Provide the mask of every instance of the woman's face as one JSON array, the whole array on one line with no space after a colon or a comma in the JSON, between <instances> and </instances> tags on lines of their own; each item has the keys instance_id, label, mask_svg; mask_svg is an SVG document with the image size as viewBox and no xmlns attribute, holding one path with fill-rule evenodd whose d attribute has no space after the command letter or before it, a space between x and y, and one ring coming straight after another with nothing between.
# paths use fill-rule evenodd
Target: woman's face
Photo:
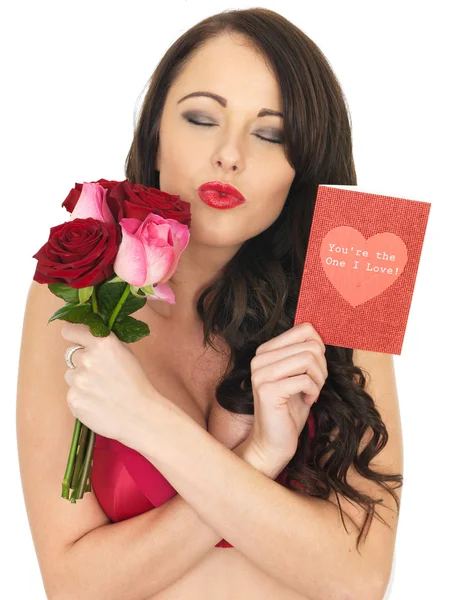
<instances>
[{"instance_id":1,"label":"woman's face","mask_svg":"<svg viewBox=\"0 0 449 600\"><path fill-rule=\"evenodd\" d=\"M263 108L282 112L281 94L277 82L261 56L242 44L243 38L233 34L233 40L227 34L210 41L190 60L168 93L162 116L157 157L155 167L160 173L160 189L171 194L176 194L191 204L191 216L190 241L212 246L226 246L239 247L247 240L267 229L278 217L283 207L295 174L286 157L283 144L283 119L279 116L257 116ZM246 202L231 209L220 210L203 203L196 190L201 184L214 180L231 183L245 196ZM226 108L210 97L198 96L179 101L185 96L203 90L226 98ZM214 125L209 127L193 124L188 119Z\"/></svg>"}]
</instances>

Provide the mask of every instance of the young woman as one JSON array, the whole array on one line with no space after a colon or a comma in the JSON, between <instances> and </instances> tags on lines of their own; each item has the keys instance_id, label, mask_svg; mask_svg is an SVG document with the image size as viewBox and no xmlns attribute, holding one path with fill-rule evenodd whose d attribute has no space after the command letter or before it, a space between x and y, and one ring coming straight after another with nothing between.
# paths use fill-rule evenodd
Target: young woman
<instances>
[{"instance_id":1,"label":"young woman","mask_svg":"<svg viewBox=\"0 0 449 600\"><path fill-rule=\"evenodd\" d=\"M325 57L314 43L294 25L273 11L260 8L222 12L195 25L173 44L157 66L146 95L127 160L126 178L177 195L191 204L190 241L169 284L176 304L150 299L135 317L148 323L152 334L127 347L112 336L94 339L86 326L46 321L61 304L46 288L33 282L30 288L21 356L18 432L25 499L45 585L49 598L172 599L280 599L345 598L382 599L389 580L398 521L402 464L402 441L392 356L325 345L311 323L293 324L318 184L356 185L350 126L343 93ZM72 505L58 495L75 416L97 433L91 492ZM205 189L215 182L231 185L232 206ZM73 353L71 370L60 362L69 343L83 346Z\"/></svg>"}]
</instances>

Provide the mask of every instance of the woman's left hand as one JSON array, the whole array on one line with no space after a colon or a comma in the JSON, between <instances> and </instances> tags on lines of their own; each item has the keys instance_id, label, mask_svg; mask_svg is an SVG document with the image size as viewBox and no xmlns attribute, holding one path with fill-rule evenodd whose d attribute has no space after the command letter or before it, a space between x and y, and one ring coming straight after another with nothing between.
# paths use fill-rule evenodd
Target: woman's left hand
<instances>
[{"instance_id":1,"label":"woman's left hand","mask_svg":"<svg viewBox=\"0 0 449 600\"><path fill-rule=\"evenodd\" d=\"M143 436L149 437L151 430L148 426L157 419L156 405L164 405L169 401L153 387L139 361L125 343L121 342L112 331L107 337L97 337L92 335L87 325L67 322L61 327L61 335L72 344L79 344L85 347L75 351L71 356L75 369L67 368L64 377L70 387L67 394L67 402L72 414L91 430L103 436L117 440L130 447L137 447L138 440Z\"/></svg>"},{"instance_id":2,"label":"woman's left hand","mask_svg":"<svg viewBox=\"0 0 449 600\"><path fill-rule=\"evenodd\" d=\"M282 462L290 460L296 451L300 434L309 416L310 408L317 399L328 375L327 362L324 355L326 348L319 335L310 323L305 322L293 327L258 347L255 355L251 362L252 384L254 403L254 425L250 435L251 443L261 458L272 462L278 460Z\"/></svg>"}]
</instances>

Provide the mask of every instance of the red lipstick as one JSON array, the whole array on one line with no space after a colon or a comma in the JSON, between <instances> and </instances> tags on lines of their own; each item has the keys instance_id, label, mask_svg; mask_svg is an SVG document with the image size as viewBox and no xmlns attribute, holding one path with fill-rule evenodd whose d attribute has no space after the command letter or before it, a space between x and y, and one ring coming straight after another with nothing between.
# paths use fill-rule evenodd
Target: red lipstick
<instances>
[{"instance_id":1,"label":"red lipstick","mask_svg":"<svg viewBox=\"0 0 449 600\"><path fill-rule=\"evenodd\" d=\"M229 184L225 184L219 181L212 181L202 184L197 190L197 192L202 201L215 208L222 209L228 209L243 204L246 199L235 187Z\"/></svg>"}]
</instances>

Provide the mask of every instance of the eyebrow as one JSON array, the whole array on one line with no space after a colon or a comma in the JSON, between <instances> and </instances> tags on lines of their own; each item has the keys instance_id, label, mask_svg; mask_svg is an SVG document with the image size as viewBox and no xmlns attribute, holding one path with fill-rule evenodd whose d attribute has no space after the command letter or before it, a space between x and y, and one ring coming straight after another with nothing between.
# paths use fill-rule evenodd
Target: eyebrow
<instances>
[{"instance_id":1,"label":"eyebrow","mask_svg":"<svg viewBox=\"0 0 449 600\"><path fill-rule=\"evenodd\" d=\"M203 96L209 97L215 100L220 103L223 107L227 107L227 99L217 94L205 91L198 91L189 94L180 99L177 104L178 104L187 99L192 97ZM259 110L258 117L269 116L278 116L284 119L284 114L281 112L266 108Z\"/></svg>"}]
</instances>

